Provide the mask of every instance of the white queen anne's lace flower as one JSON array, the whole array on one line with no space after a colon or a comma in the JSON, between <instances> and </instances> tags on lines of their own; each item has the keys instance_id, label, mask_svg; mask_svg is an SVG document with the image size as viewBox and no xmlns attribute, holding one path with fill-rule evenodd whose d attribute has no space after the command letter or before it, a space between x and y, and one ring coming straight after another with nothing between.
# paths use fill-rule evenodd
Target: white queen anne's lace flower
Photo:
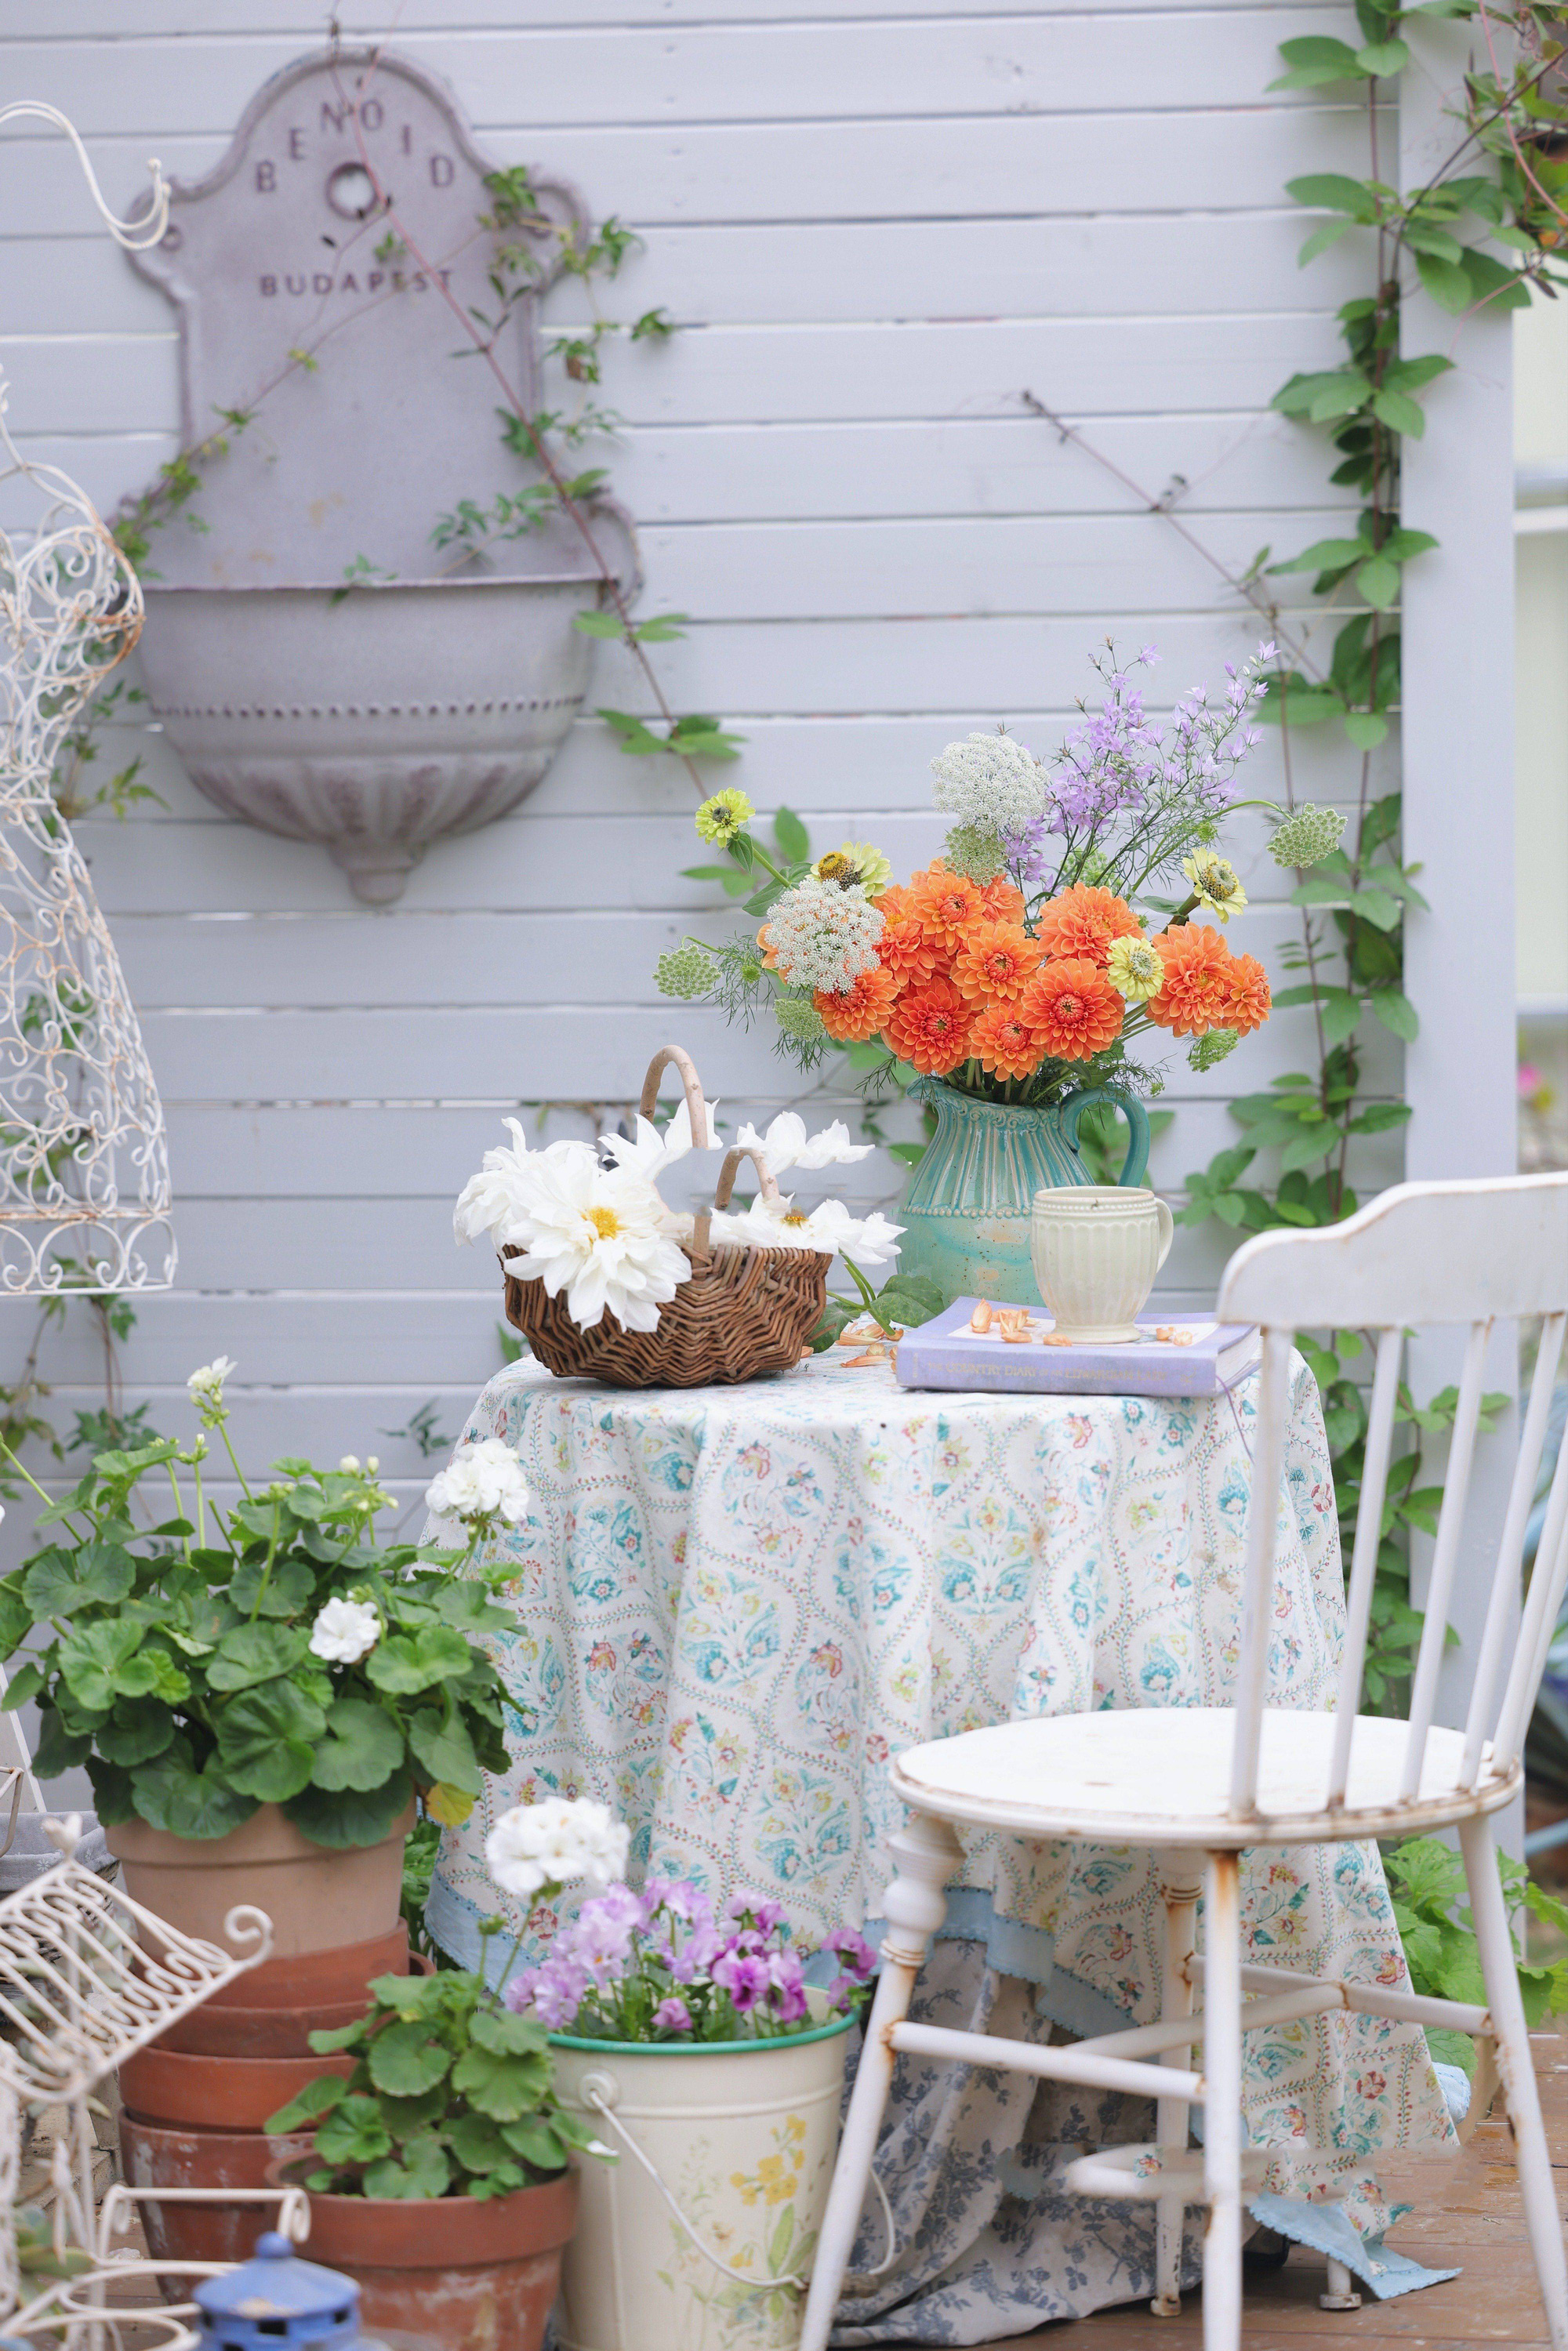
<instances>
[{"instance_id":1,"label":"white queen anne's lace flower","mask_svg":"<svg viewBox=\"0 0 1568 2351\"><path fill-rule=\"evenodd\" d=\"M530 1177L521 1212L502 1235L502 1247L523 1252L507 1259L507 1270L522 1280L540 1279L550 1298L565 1290L568 1311L580 1328L596 1327L607 1310L628 1330L650 1331L657 1327L659 1305L671 1300L690 1272L690 1262L671 1237L675 1221L647 1178L634 1166L602 1170L592 1155L540 1164Z\"/></svg>"},{"instance_id":2,"label":"white queen anne's lace flower","mask_svg":"<svg viewBox=\"0 0 1568 2351\"><path fill-rule=\"evenodd\" d=\"M537 1805L516 1807L502 1815L486 1839L486 1860L493 1881L507 1893L531 1897L545 1886L580 1882L599 1892L625 1873L631 1834L626 1825L614 1820L607 1807L593 1801L556 1798Z\"/></svg>"},{"instance_id":3,"label":"white queen anne's lace flower","mask_svg":"<svg viewBox=\"0 0 1568 2351\"><path fill-rule=\"evenodd\" d=\"M1044 773L1031 753L1014 737L998 733L972 733L965 742L950 744L932 764L935 804L960 827L975 828L988 836L1019 832L1045 810Z\"/></svg>"},{"instance_id":4,"label":"white queen anne's lace flower","mask_svg":"<svg viewBox=\"0 0 1568 2351\"><path fill-rule=\"evenodd\" d=\"M470 1525L500 1518L511 1524L520 1524L528 1516L528 1494L517 1457L503 1438L492 1437L459 1444L451 1462L434 1478L424 1495L427 1508L437 1516L454 1518Z\"/></svg>"},{"instance_id":5,"label":"white queen anne's lace flower","mask_svg":"<svg viewBox=\"0 0 1568 2351\"><path fill-rule=\"evenodd\" d=\"M852 1144L843 1121L834 1121L816 1134L808 1136L805 1122L798 1113L788 1111L777 1114L763 1135L749 1123L738 1129L737 1147L753 1151L765 1159L769 1170L776 1176L790 1168L815 1170L831 1165L855 1163L870 1155L875 1145Z\"/></svg>"},{"instance_id":6,"label":"white queen anne's lace flower","mask_svg":"<svg viewBox=\"0 0 1568 2351\"><path fill-rule=\"evenodd\" d=\"M816 991L849 994L857 977L878 964L877 944L883 927L883 916L859 888L843 889L809 875L782 894L768 914L763 937L781 978L789 985Z\"/></svg>"},{"instance_id":7,"label":"white queen anne's lace flower","mask_svg":"<svg viewBox=\"0 0 1568 2351\"><path fill-rule=\"evenodd\" d=\"M325 1604L315 1619L308 1645L312 1655L332 1663L355 1664L370 1652L380 1636L381 1620L374 1605L335 1597Z\"/></svg>"}]
</instances>

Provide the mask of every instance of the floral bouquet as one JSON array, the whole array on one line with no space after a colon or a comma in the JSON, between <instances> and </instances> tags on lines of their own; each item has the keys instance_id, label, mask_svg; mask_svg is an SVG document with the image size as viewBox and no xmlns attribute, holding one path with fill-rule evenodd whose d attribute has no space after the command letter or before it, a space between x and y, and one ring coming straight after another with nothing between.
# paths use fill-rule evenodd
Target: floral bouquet
<instances>
[{"instance_id":1,"label":"floral bouquet","mask_svg":"<svg viewBox=\"0 0 1568 2351\"><path fill-rule=\"evenodd\" d=\"M665 993L713 997L747 1022L770 1002L781 1046L809 1069L833 1045L848 1046L876 1074L941 1080L995 1102L1044 1106L1084 1082L1154 1091L1158 1078L1129 1056L1138 1039L1160 1031L1188 1040L1192 1066L1207 1070L1269 1017L1271 989L1258 958L1231 951L1223 928L1247 901L1235 871L1215 847L1240 763L1260 739L1249 721L1273 648L1263 645L1212 706L1201 687L1178 703L1167 728L1151 721L1131 672L1158 658L1148 647L1127 670L1095 661L1106 696L1046 764L1007 733L972 735L933 761L936 806L952 820L943 857L895 887L888 862L870 844L851 841L810 866L781 870L746 830L754 810L737 789L716 793L697 813L697 829L746 871L768 876L746 906L766 917L758 934L716 948L692 939L661 959L656 977ZM1270 852L1282 866L1313 864L1335 847L1343 819L1305 808L1282 818ZM1182 895L1156 894L1181 875Z\"/></svg>"}]
</instances>

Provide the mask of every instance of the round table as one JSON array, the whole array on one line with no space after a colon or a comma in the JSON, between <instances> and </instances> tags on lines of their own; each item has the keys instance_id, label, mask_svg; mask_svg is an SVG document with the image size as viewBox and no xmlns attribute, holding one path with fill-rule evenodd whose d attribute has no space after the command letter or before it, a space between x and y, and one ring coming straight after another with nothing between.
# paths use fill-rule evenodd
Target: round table
<instances>
[{"instance_id":1,"label":"round table","mask_svg":"<svg viewBox=\"0 0 1568 2351\"><path fill-rule=\"evenodd\" d=\"M511 1565L516 1628L497 1637L514 1766L442 1845L428 1919L444 1949L472 1959L479 1917L509 1907L484 1873L483 1836L499 1811L556 1792L599 1796L632 1824L633 1868L700 1876L719 1896L750 1886L780 1899L807 1944L840 1923L875 1925L897 1820L884 1767L901 1748L989 1721L1106 1707L1225 1703L1237 1654L1254 1382L1197 1400L915 1392L839 1351L778 1377L737 1387L629 1392L558 1379L526 1360L488 1383L464 1430L513 1445L530 1489L530 1518L490 1546ZM910 2251L863 2308L871 2339L975 2340L1138 2294L1145 2208L1119 2206L1103 2222L1070 2199L1076 2247L1052 2268L1036 2224L1000 2247L998 2214L1051 2208L1050 2150L1094 2126L1060 2091L904 2067L911 2075L880 2161ZM999 2029L1081 2036L1153 2014L1163 1918L1151 1854L1135 1848L1042 1846L974 1835L925 1990L950 2022L995 2008ZM1336 2016L1249 2037L1244 2105L1255 2144L1314 2140L1354 2179L1347 2203L1300 2230L1349 2222L1375 2240L1388 2215L1362 2171L1379 2151L1446 2139L1449 2124L1419 2029ZM1283 1488L1270 1702L1314 1708L1331 1704L1344 1611L1332 1475L1315 1382L1296 1360ZM1244 1919L1260 1957L1403 1984L1405 1965L1375 1847L1251 1851L1243 1860ZM984 2143L987 2162L965 2170L963 2149ZM1135 2136L1104 2115L1102 2136Z\"/></svg>"}]
</instances>

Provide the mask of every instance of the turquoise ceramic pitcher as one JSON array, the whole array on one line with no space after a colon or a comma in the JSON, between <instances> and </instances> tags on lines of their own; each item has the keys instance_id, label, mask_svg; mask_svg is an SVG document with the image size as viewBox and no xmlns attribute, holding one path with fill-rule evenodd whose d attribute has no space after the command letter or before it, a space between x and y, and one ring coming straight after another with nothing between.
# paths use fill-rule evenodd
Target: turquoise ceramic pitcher
<instances>
[{"instance_id":1,"label":"turquoise ceramic pitcher","mask_svg":"<svg viewBox=\"0 0 1568 2351\"><path fill-rule=\"evenodd\" d=\"M1124 1112L1131 1134L1119 1184L1137 1186L1146 1173L1150 1133L1143 1103L1115 1088L1085 1087L1044 1108L992 1104L929 1079L915 1090L936 1112L936 1131L912 1176L898 1219L904 1227L898 1267L933 1279L947 1301L963 1294L1031 1304L1041 1303L1030 1260L1030 1230L1033 1195L1041 1188L1087 1185L1094 1180L1082 1165L1078 1140L1079 1120L1091 1105L1103 1101Z\"/></svg>"}]
</instances>

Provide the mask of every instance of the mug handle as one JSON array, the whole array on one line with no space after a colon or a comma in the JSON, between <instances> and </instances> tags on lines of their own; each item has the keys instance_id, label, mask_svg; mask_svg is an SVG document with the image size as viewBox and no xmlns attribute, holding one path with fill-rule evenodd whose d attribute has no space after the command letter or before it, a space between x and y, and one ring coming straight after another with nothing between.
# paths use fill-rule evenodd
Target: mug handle
<instances>
[{"instance_id":1,"label":"mug handle","mask_svg":"<svg viewBox=\"0 0 1568 2351\"><path fill-rule=\"evenodd\" d=\"M1089 1087L1067 1098L1061 1107L1061 1123L1064 1138L1075 1155L1079 1154L1078 1127L1082 1112L1094 1103L1103 1102L1122 1110L1129 1123L1130 1136L1124 1165L1117 1181L1122 1187L1141 1186L1147 1171L1150 1140L1147 1116L1141 1101L1113 1087ZM1160 1262L1172 1243L1167 1234Z\"/></svg>"}]
</instances>

